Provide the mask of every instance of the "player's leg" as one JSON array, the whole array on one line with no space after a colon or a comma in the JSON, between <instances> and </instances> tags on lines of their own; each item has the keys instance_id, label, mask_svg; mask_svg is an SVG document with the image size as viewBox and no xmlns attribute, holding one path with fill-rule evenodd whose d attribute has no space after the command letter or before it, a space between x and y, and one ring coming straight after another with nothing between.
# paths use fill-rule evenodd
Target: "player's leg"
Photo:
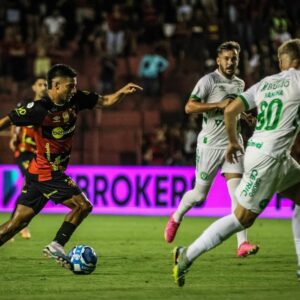
<instances>
[{"instance_id":1,"label":"player's leg","mask_svg":"<svg viewBox=\"0 0 300 300\"><path fill-rule=\"evenodd\" d=\"M196 182L194 188L185 193L178 206L176 210L170 217L165 228L164 235L166 241L170 243L174 240L175 236L183 218L187 212L197 204L201 204L206 198L214 178L215 177L220 164L220 156L222 153L218 150L204 148L198 147L196 154Z\"/></svg>"},{"instance_id":2,"label":"player's leg","mask_svg":"<svg viewBox=\"0 0 300 300\"><path fill-rule=\"evenodd\" d=\"M18 204L16 208L13 216L11 219L0 226L0 245L2 245L10 239L21 230L29 224L31 220L35 215L35 214L34 210L30 207L19 204Z\"/></svg>"},{"instance_id":3,"label":"player's leg","mask_svg":"<svg viewBox=\"0 0 300 300\"><path fill-rule=\"evenodd\" d=\"M72 210L66 215L63 223L57 233L54 239L56 242L63 246L68 242L70 238L73 233L83 220L92 210L92 205L85 195L82 193L78 195L74 195L72 198L60 203L65 206L66 206Z\"/></svg>"},{"instance_id":4,"label":"player's leg","mask_svg":"<svg viewBox=\"0 0 300 300\"><path fill-rule=\"evenodd\" d=\"M26 176L28 173L28 169L30 162L33 158L36 155L32 152L26 151L25 152L21 152L19 156L16 158L16 162L24 178L24 182L23 186L25 186ZM21 237L25 239L29 239L31 238L31 234L29 229L28 227L24 227L20 232ZM15 207L11 217L13 217L15 211L17 206L17 202L15 205Z\"/></svg>"},{"instance_id":5,"label":"player's leg","mask_svg":"<svg viewBox=\"0 0 300 300\"><path fill-rule=\"evenodd\" d=\"M0 227L0 244L2 244L21 230L28 225L32 218L39 213L41 209L45 206L48 200L38 191L32 181L28 180L24 186L22 190L21 195L18 197L17 204L15 211L11 219L2 225Z\"/></svg>"},{"instance_id":6,"label":"player's leg","mask_svg":"<svg viewBox=\"0 0 300 300\"><path fill-rule=\"evenodd\" d=\"M292 221L292 228L295 246L296 251L297 259L298 266L296 274L297 277L300 281L300 206L296 205L294 211Z\"/></svg>"},{"instance_id":7,"label":"player's leg","mask_svg":"<svg viewBox=\"0 0 300 300\"><path fill-rule=\"evenodd\" d=\"M297 258L298 260L296 276L300 281L300 166L298 162L289 155L285 161L284 160L283 167L283 174L281 177L282 179L279 186L277 191L282 197L290 199L295 202L296 205L292 219L292 229L295 245Z\"/></svg>"},{"instance_id":8,"label":"player's leg","mask_svg":"<svg viewBox=\"0 0 300 300\"><path fill-rule=\"evenodd\" d=\"M263 210L276 190L276 182L278 173L280 169L280 163L279 167L276 160L259 153L254 154L249 151L249 156L248 161L245 157L245 170L241 182L238 187L236 193L238 196L238 204L234 213L217 220L204 231L197 240L192 243L189 247L180 250L185 255L179 255L173 270L175 281L178 285L184 283L185 274L190 266L196 258L217 246L234 234L251 226L257 217ZM250 181L252 184L248 185Z\"/></svg>"},{"instance_id":9,"label":"player's leg","mask_svg":"<svg viewBox=\"0 0 300 300\"><path fill-rule=\"evenodd\" d=\"M175 255L175 264L173 270L173 275L176 283L180 286L184 285L185 275L195 259L201 255L217 246L234 234L252 225L258 215L238 204L236 208L234 213L231 214L219 219L213 223L201 234L199 238L194 241L188 248L180 247L175 248L174 252L178 254L177 258Z\"/></svg>"},{"instance_id":10,"label":"player's leg","mask_svg":"<svg viewBox=\"0 0 300 300\"><path fill-rule=\"evenodd\" d=\"M256 254L259 250L259 246L258 245L249 243L248 239L247 238L247 231L246 229L236 233L237 239L237 256L240 257L245 257L252 254ZM232 213L233 212L234 212L238 204L238 201L236 197L235 192L241 181L242 175L241 173L225 173L224 175L226 179L228 189L231 200ZM234 165L230 166L234 168Z\"/></svg>"},{"instance_id":11,"label":"player's leg","mask_svg":"<svg viewBox=\"0 0 300 300\"><path fill-rule=\"evenodd\" d=\"M292 219L292 229L295 246L297 258L297 268L296 275L299 281L300 279L300 182L294 182L299 180L300 176L300 167L298 163L293 159L289 159L286 168L289 172L284 176L284 180L281 184L280 191L281 189L280 195L286 198L293 200L296 204L294 212Z\"/></svg>"},{"instance_id":12,"label":"player's leg","mask_svg":"<svg viewBox=\"0 0 300 300\"><path fill-rule=\"evenodd\" d=\"M66 215L63 223L57 232L52 242L46 246L43 250L43 254L48 257L56 259L63 268L72 269L72 265L69 259L66 255L64 248L65 245L69 240L76 229L83 220L92 210L92 206L91 204L83 193L80 194L75 195L71 198L62 202L63 205L71 209L71 211Z\"/></svg>"},{"instance_id":13,"label":"player's leg","mask_svg":"<svg viewBox=\"0 0 300 300\"><path fill-rule=\"evenodd\" d=\"M61 204L71 209L71 211L66 215L63 223L57 232L52 242L43 249L44 255L59 260L62 266L68 268L72 267L68 259L65 254L64 247L69 240L76 229L82 221L92 210L92 206L91 204L84 194L71 178L61 173L59 176L48 181L40 183L40 189L44 191L56 204Z\"/></svg>"}]
</instances>

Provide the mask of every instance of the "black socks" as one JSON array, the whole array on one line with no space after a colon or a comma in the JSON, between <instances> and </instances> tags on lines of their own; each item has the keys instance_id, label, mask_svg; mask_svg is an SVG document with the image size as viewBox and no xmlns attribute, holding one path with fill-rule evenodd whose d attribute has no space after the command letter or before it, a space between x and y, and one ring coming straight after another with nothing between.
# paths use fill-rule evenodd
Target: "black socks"
<instances>
[{"instance_id":1,"label":"black socks","mask_svg":"<svg viewBox=\"0 0 300 300\"><path fill-rule=\"evenodd\" d=\"M71 236L77 227L77 226L69 222L65 221L64 221L62 225L58 231L54 239L56 242L63 246L68 242Z\"/></svg>"}]
</instances>

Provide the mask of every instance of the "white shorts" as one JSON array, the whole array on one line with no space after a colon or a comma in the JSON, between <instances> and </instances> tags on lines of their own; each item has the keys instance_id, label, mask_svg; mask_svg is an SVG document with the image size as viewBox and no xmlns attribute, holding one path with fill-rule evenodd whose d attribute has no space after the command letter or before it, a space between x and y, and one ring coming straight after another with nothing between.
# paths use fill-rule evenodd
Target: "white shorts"
<instances>
[{"instance_id":1,"label":"white shorts","mask_svg":"<svg viewBox=\"0 0 300 300\"><path fill-rule=\"evenodd\" d=\"M243 155L239 156L239 160L237 163L231 164L225 160L225 156L226 150L224 149L214 149L206 147L202 147L198 146L196 150L196 169L195 173L196 177L196 182L202 185L211 185L217 173L218 169L222 168L221 169L221 174L228 173L232 173L243 174Z\"/></svg>"},{"instance_id":2,"label":"white shorts","mask_svg":"<svg viewBox=\"0 0 300 300\"><path fill-rule=\"evenodd\" d=\"M281 159L276 159L267 155L256 149L252 148L247 148L244 160L244 168L245 170L241 181L235 193L239 203L247 209L257 214L261 213L267 205L275 192L282 192L294 185L300 182L300 165L289 155L288 155Z\"/></svg>"}]
</instances>

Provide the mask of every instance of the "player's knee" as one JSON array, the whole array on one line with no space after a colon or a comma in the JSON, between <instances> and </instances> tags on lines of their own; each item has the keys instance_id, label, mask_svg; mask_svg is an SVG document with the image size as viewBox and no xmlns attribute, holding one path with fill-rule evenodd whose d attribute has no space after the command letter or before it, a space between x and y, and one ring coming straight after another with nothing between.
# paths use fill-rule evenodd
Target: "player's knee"
<instances>
[{"instance_id":1,"label":"player's knee","mask_svg":"<svg viewBox=\"0 0 300 300\"><path fill-rule=\"evenodd\" d=\"M14 230L26 227L30 222L31 219L29 218L13 218L11 221L11 226Z\"/></svg>"},{"instance_id":2,"label":"player's knee","mask_svg":"<svg viewBox=\"0 0 300 300\"><path fill-rule=\"evenodd\" d=\"M256 219L256 218L258 215L247 209L239 205L238 206L235 210L234 213L236 217L244 228L248 228L252 226Z\"/></svg>"},{"instance_id":3,"label":"player's knee","mask_svg":"<svg viewBox=\"0 0 300 300\"><path fill-rule=\"evenodd\" d=\"M92 212L93 208L92 204L89 202L87 204L86 210L88 214Z\"/></svg>"},{"instance_id":4,"label":"player's knee","mask_svg":"<svg viewBox=\"0 0 300 300\"><path fill-rule=\"evenodd\" d=\"M252 226L255 221L256 218L252 216L244 216L241 218L239 218L239 220L241 224L244 228L248 228Z\"/></svg>"},{"instance_id":5,"label":"player's knee","mask_svg":"<svg viewBox=\"0 0 300 300\"><path fill-rule=\"evenodd\" d=\"M85 215L88 215L90 212L91 214L91 212L93 208L92 204L88 201L83 202L80 206L80 208L81 212Z\"/></svg>"}]
</instances>

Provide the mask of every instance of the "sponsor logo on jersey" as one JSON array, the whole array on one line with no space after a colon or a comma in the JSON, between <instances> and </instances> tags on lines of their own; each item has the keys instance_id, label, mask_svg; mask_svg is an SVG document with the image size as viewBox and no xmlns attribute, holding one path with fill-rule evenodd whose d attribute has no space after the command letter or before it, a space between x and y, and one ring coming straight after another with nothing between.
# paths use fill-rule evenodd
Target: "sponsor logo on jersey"
<instances>
[{"instance_id":1,"label":"sponsor logo on jersey","mask_svg":"<svg viewBox=\"0 0 300 300\"><path fill-rule=\"evenodd\" d=\"M251 172L249 180L244 187L241 193L242 196L247 196L254 197L261 183L261 179L256 177L258 177L258 171L255 169L254 168Z\"/></svg>"},{"instance_id":2,"label":"sponsor logo on jersey","mask_svg":"<svg viewBox=\"0 0 300 300\"><path fill-rule=\"evenodd\" d=\"M280 88L288 87L290 84L290 83L289 79L279 79L279 80L272 82L265 82L262 87L260 91L262 92L265 91L270 90L274 90Z\"/></svg>"},{"instance_id":3,"label":"sponsor logo on jersey","mask_svg":"<svg viewBox=\"0 0 300 300\"><path fill-rule=\"evenodd\" d=\"M67 130L65 130L61 127L57 127L53 128L52 132L52 136L56 139L60 139L66 135L70 134L71 133L75 130L75 125L71 127Z\"/></svg>"},{"instance_id":4,"label":"sponsor logo on jersey","mask_svg":"<svg viewBox=\"0 0 300 300\"><path fill-rule=\"evenodd\" d=\"M260 148L262 147L264 143L262 142L256 142L251 139L250 139L247 144L247 146L254 147L258 149L262 149Z\"/></svg>"},{"instance_id":5,"label":"sponsor logo on jersey","mask_svg":"<svg viewBox=\"0 0 300 300\"><path fill-rule=\"evenodd\" d=\"M52 134L52 135L55 139L59 139L63 137L64 135L64 129L61 127L55 127L54 129L53 127Z\"/></svg>"}]
</instances>

